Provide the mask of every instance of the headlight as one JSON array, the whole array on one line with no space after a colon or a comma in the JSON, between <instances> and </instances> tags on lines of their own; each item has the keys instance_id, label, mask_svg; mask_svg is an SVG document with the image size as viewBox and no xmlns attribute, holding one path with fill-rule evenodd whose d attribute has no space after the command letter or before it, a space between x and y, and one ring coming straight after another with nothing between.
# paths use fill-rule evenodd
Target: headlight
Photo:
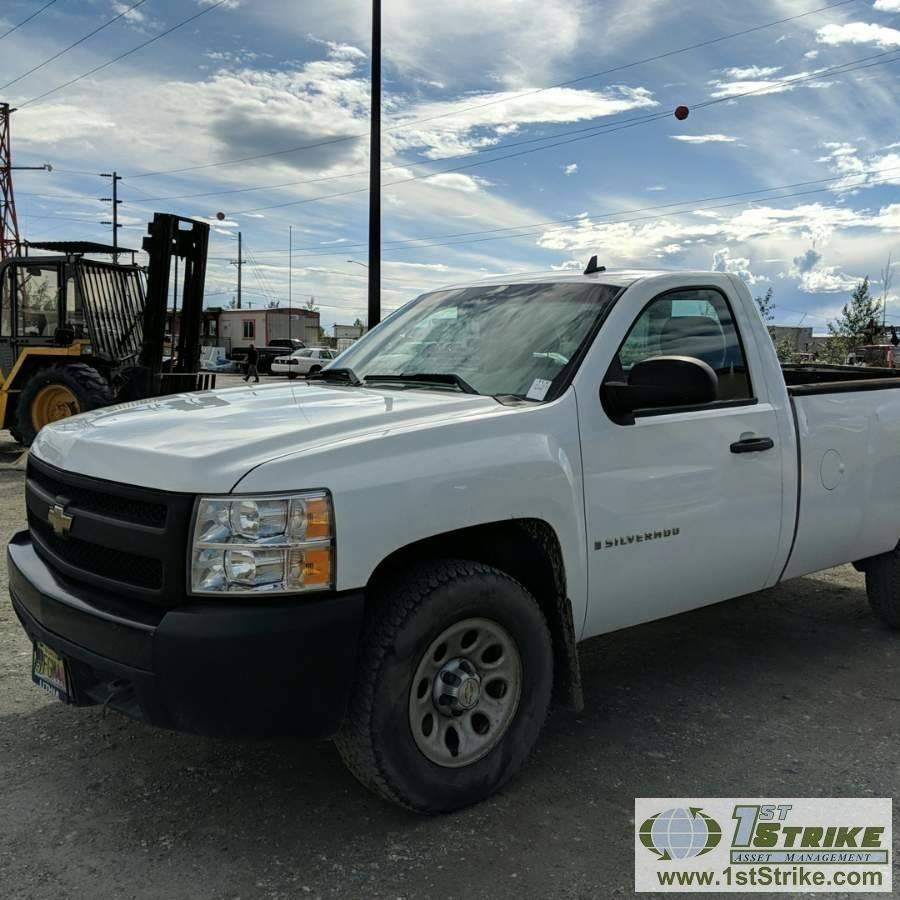
<instances>
[{"instance_id":1,"label":"headlight","mask_svg":"<svg viewBox=\"0 0 900 900\"><path fill-rule=\"evenodd\" d=\"M329 496L322 491L280 496L200 498L197 504L191 548L190 590L194 595L277 593L295 593L327 589L333 586L334 561L332 508Z\"/></svg>"}]
</instances>

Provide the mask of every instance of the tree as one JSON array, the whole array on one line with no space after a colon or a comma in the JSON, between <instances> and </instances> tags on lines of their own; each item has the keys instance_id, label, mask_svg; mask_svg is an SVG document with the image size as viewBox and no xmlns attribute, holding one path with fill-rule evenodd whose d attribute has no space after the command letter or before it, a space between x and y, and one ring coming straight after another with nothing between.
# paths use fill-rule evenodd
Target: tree
<instances>
[{"instance_id":1,"label":"tree","mask_svg":"<svg viewBox=\"0 0 900 900\"><path fill-rule=\"evenodd\" d=\"M366 327L362 320L358 317L354 320L353 326L359 329L364 332L366 329Z\"/></svg>"},{"instance_id":2,"label":"tree","mask_svg":"<svg viewBox=\"0 0 900 900\"><path fill-rule=\"evenodd\" d=\"M844 362L848 354L875 339L881 314L882 304L880 300L872 296L869 289L869 279L867 275L856 287L837 318L827 323L830 338L822 354L829 362Z\"/></svg>"},{"instance_id":3,"label":"tree","mask_svg":"<svg viewBox=\"0 0 900 900\"><path fill-rule=\"evenodd\" d=\"M312 312L319 311L315 304L315 298L311 295L308 299L303 308Z\"/></svg>"},{"instance_id":4,"label":"tree","mask_svg":"<svg viewBox=\"0 0 900 900\"><path fill-rule=\"evenodd\" d=\"M276 309L280 308L280 301L276 300L269 300L267 308L270 309Z\"/></svg>"},{"instance_id":5,"label":"tree","mask_svg":"<svg viewBox=\"0 0 900 900\"><path fill-rule=\"evenodd\" d=\"M764 296L758 296L754 298L764 322L768 323L774 320L774 314L775 304L773 300L773 289L770 285Z\"/></svg>"}]
</instances>

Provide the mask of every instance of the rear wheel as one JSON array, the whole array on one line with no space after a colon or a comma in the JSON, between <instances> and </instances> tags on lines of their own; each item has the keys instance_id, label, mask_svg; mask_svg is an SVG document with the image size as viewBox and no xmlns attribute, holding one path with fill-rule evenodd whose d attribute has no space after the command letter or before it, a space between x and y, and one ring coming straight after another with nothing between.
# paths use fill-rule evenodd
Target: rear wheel
<instances>
[{"instance_id":1,"label":"rear wheel","mask_svg":"<svg viewBox=\"0 0 900 900\"><path fill-rule=\"evenodd\" d=\"M74 363L69 365L55 366L37 370L26 383L19 398L13 435L20 443L29 446L43 426L77 414L111 404L114 398L109 384L97 370L85 364Z\"/></svg>"},{"instance_id":2,"label":"rear wheel","mask_svg":"<svg viewBox=\"0 0 900 900\"><path fill-rule=\"evenodd\" d=\"M871 608L886 627L893 629L900 629L900 547L892 551L869 559L865 561L866 591Z\"/></svg>"},{"instance_id":3,"label":"rear wheel","mask_svg":"<svg viewBox=\"0 0 900 900\"><path fill-rule=\"evenodd\" d=\"M321 371L322 366L318 365L314 365L308 371L307 375L313 375Z\"/></svg>"},{"instance_id":4,"label":"rear wheel","mask_svg":"<svg viewBox=\"0 0 900 900\"><path fill-rule=\"evenodd\" d=\"M552 646L548 627L535 599L522 585L500 570L471 561L445 560L420 565L373 597L374 611L367 625L354 693L346 722L335 740L343 759L358 780L384 798L421 813L446 812L476 803L500 789L526 761L538 738L548 711L553 678Z\"/></svg>"}]
</instances>

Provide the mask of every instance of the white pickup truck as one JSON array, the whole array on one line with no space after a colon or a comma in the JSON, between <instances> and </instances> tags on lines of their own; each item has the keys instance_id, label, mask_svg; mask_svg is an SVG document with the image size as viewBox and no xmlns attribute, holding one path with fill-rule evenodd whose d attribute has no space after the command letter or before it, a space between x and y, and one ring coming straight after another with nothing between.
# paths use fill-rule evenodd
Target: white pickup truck
<instances>
[{"instance_id":1,"label":"white pickup truck","mask_svg":"<svg viewBox=\"0 0 900 900\"><path fill-rule=\"evenodd\" d=\"M34 646L33 679L62 699L78 705L105 704L150 724L203 734L332 736L354 775L380 795L420 812L448 811L483 799L504 784L530 755L552 700L577 708L582 703L577 644L586 638L769 587L789 578L850 561L865 572L873 611L890 627L900 625L900 378L893 371L836 367L781 367L745 284L726 273L606 272L592 261L586 273L509 278L427 293L397 311L310 381L238 388L153 400L91 412L44 427L34 444L27 471L28 529L15 536L8 549L12 603Z\"/></svg>"}]
</instances>

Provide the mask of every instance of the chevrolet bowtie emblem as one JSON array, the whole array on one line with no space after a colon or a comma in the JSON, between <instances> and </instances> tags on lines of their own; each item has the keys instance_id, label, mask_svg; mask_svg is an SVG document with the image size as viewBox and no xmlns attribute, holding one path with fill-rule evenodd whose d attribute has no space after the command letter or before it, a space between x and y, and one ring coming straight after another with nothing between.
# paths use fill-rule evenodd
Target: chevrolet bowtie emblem
<instances>
[{"instance_id":1,"label":"chevrolet bowtie emblem","mask_svg":"<svg viewBox=\"0 0 900 900\"><path fill-rule=\"evenodd\" d=\"M73 523L74 517L66 513L63 506L57 504L50 507L48 514L48 521L54 532L57 536L63 538L67 537Z\"/></svg>"}]
</instances>

